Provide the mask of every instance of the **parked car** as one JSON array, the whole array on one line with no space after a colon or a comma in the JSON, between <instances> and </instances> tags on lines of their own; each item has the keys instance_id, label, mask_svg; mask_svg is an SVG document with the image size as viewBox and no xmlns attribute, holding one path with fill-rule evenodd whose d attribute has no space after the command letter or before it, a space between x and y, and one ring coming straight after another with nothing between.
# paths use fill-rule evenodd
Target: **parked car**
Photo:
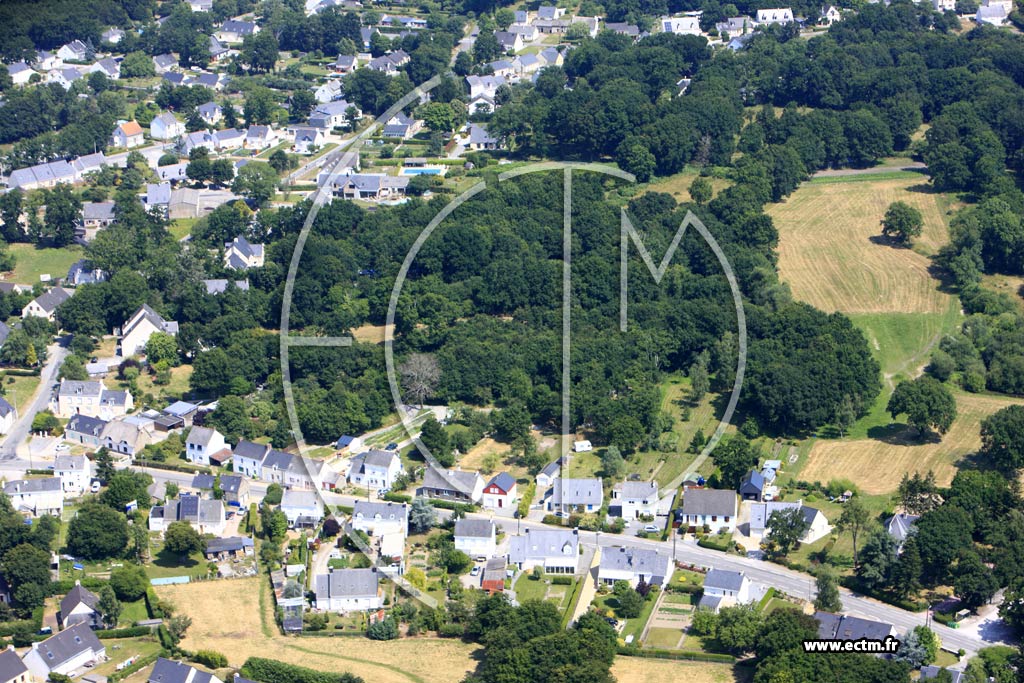
<instances>
[{"instance_id":1,"label":"parked car","mask_svg":"<svg viewBox=\"0 0 1024 683\"><path fill-rule=\"evenodd\" d=\"M93 493L98 493L100 489L101 485L99 480L93 480L90 487L90 491Z\"/></svg>"},{"instance_id":2,"label":"parked car","mask_svg":"<svg viewBox=\"0 0 1024 683\"><path fill-rule=\"evenodd\" d=\"M59 452L68 451L70 447L68 444L64 443L60 443L55 446L55 451Z\"/></svg>"},{"instance_id":3,"label":"parked car","mask_svg":"<svg viewBox=\"0 0 1024 683\"><path fill-rule=\"evenodd\" d=\"M387 445L384 450L391 451L397 450L398 449L398 445L396 442L392 442L388 444Z\"/></svg>"},{"instance_id":4,"label":"parked car","mask_svg":"<svg viewBox=\"0 0 1024 683\"><path fill-rule=\"evenodd\" d=\"M643 527L643 531L647 533L660 533L662 529L658 526L653 524L648 524Z\"/></svg>"},{"instance_id":5,"label":"parked car","mask_svg":"<svg viewBox=\"0 0 1024 683\"><path fill-rule=\"evenodd\" d=\"M474 577L478 576L481 572L481 568L479 565L475 565L477 566L474 566L470 573L470 575Z\"/></svg>"}]
</instances>

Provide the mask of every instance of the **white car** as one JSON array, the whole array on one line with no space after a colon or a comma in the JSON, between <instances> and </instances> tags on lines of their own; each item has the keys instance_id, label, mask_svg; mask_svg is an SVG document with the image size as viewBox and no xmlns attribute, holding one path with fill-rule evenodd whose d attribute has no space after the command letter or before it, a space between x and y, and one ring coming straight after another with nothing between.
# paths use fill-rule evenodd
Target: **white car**
<instances>
[{"instance_id":1,"label":"white car","mask_svg":"<svg viewBox=\"0 0 1024 683\"><path fill-rule=\"evenodd\" d=\"M649 524L643 527L643 531L647 533L661 533L661 528L653 524Z\"/></svg>"},{"instance_id":2,"label":"white car","mask_svg":"<svg viewBox=\"0 0 1024 683\"><path fill-rule=\"evenodd\" d=\"M60 443L55 446L55 451L59 452L68 451L70 447L69 446L68 444L64 443Z\"/></svg>"},{"instance_id":3,"label":"white car","mask_svg":"<svg viewBox=\"0 0 1024 683\"><path fill-rule=\"evenodd\" d=\"M93 493L98 493L100 490L101 485L99 481L95 480L91 483L90 490Z\"/></svg>"}]
</instances>

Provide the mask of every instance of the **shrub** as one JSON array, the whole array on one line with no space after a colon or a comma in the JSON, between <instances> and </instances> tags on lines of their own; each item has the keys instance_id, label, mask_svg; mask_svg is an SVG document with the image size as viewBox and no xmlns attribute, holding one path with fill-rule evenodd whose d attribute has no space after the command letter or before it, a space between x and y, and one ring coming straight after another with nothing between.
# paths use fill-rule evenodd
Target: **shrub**
<instances>
[{"instance_id":1,"label":"shrub","mask_svg":"<svg viewBox=\"0 0 1024 683\"><path fill-rule=\"evenodd\" d=\"M439 637L460 638L465 634L465 628L463 624L457 623L444 623L439 627L437 632Z\"/></svg>"},{"instance_id":2,"label":"shrub","mask_svg":"<svg viewBox=\"0 0 1024 683\"><path fill-rule=\"evenodd\" d=\"M368 638L375 640L392 640L398 638L398 628L397 624L393 618L389 617L369 626L367 633Z\"/></svg>"},{"instance_id":3,"label":"shrub","mask_svg":"<svg viewBox=\"0 0 1024 683\"><path fill-rule=\"evenodd\" d=\"M251 657L244 663L240 672L242 676L265 683L363 683L363 679L350 673L344 673L324 672L300 666L288 664L274 660L255 657Z\"/></svg>"},{"instance_id":4,"label":"shrub","mask_svg":"<svg viewBox=\"0 0 1024 683\"><path fill-rule=\"evenodd\" d=\"M210 650L198 650L193 655L191 659L192 661L212 669L217 669L226 667L228 663L226 656L218 652Z\"/></svg>"}]
</instances>

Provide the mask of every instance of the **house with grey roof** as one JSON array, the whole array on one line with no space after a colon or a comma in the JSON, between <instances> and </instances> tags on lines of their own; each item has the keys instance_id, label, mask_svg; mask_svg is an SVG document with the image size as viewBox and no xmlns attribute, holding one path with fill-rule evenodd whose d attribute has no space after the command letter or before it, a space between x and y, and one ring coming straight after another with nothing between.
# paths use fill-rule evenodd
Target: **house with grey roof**
<instances>
[{"instance_id":1,"label":"house with grey roof","mask_svg":"<svg viewBox=\"0 0 1024 683\"><path fill-rule=\"evenodd\" d=\"M147 683L224 683L213 674L198 669L182 662L170 660L159 656L147 680Z\"/></svg>"},{"instance_id":2,"label":"house with grey roof","mask_svg":"<svg viewBox=\"0 0 1024 683\"><path fill-rule=\"evenodd\" d=\"M112 58L108 57L98 61L89 68L89 73L103 73L108 79L117 80L120 76L120 63Z\"/></svg>"},{"instance_id":3,"label":"house with grey roof","mask_svg":"<svg viewBox=\"0 0 1024 683\"><path fill-rule=\"evenodd\" d=\"M234 471L255 479L262 479L262 471L263 461L271 449L269 445L257 443L243 439L233 448L232 462Z\"/></svg>"},{"instance_id":4,"label":"house with grey roof","mask_svg":"<svg viewBox=\"0 0 1024 683\"><path fill-rule=\"evenodd\" d=\"M160 532L165 531L170 524L177 521L187 522L201 534L212 534L220 537L225 531L226 517L223 501L219 500L202 498L196 495L182 495L176 500L167 501L163 506L155 506L151 509L149 519L149 530Z\"/></svg>"},{"instance_id":5,"label":"house with grey roof","mask_svg":"<svg viewBox=\"0 0 1024 683\"><path fill-rule=\"evenodd\" d=\"M41 642L33 643L30 650L25 654L23 661L33 676L40 680L47 680L52 673L61 674L67 676L86 667L106 660L106 649L87 624L77 624L60 632Z\"/></svg>"},{"instance_id":6,"label":"house with grey roof","mask_svg":"<svg viewBox=\"0 0 1024 683\"><path fill-rule=\"evenodd\" d=\"M737 505L737 495L735 491L693 488L689 488L684 491L681 521L682 527L687 530L693 530L697 528L706 526L716 532L721 529L726 529L731 532L736 529Z\"/></svg>"},{"instance_id":7,"label":"house with grey roof","mask_svg":"<svg viewBox=\"0 0 1024 683\"><path fill-rule=\"evenodd\" d=\"M92 463L85 455L77 455L65 454L55 456L53 468L54 475L61 480L63 491L72 497L81 495L89 489L92 479L93 468Z\"/></svg>"},{"instance_id":8,"label":"house with grey roof","mask_svg":"<svg viewBox=\"0 0 1024 683\"><path fill-rule=\"evenodd\" d=\"M346 199L359 199L370 201L392 200L404 197L409 184L410 176L393 176L381 174L353 174L346 176L341 176L335 179L333 191L335 195L339 195Z\"/></svg>"},{"instance_id":9,"label":"house with grey roof","mask_svg":"<svg viewBox=\"0 0 1024 683\"><path fill-rule=\"evenodd\" d=\"M147 210L158 209L167 210L169 206L171 197L171 187L170 182L162 182L155 184L148 183L146 186L145 203Z\"/></svg>"},{"instance_id":10,"label":"house with grey roof","mask_svg":"<svg viewBox=\"0 0 1024 683\"><path fill-rule=\"evenodd\" d=\"M178 333L178 323L174 321L167 321L147 304L143 304L125 323L121 329L121 355L126 358L133 355L144 353L146 344L152 335L158 332L174 336Z\"/></svg>"},{"instance_id":11,"label":"house with grey roof","mask_svg":"<svg viewBox=\"0 0 1024 683\"><path fill-rule=\"evenodd\" d=\"M536 479L537 487L543 489L552 486L557 478L560 477L561 459L559 458L545 466L537 475Z\"/></svg>"},{"instance_id":12,"label":"house with grey roof","mask_svg":"<svg viewBox=\"0 0 1024 683\"><path fill-rule=\"evenodd\" d=\"M370 489L378 490L391 488L396 478L403 473L404 469L398 454L392 451L373 449L357 455L351 459L348 475L348 479L350 483Z\"/></svg>"},{"instance_id":13,"label":"house with grey roof","mask_svg":"<svg viewBox=\"0 0 1024 683\"><path fill-rule=\"evenodd\" d=\"M808 530L800 540L801 543L812 543L831 533L832 528L824 514L819 509L804 505L801 500L793 502L770 501L763 503L755 503L751 506L750 513L749 534L766 536L770 533L771 519L772 514L793 509L799 510L808 524Z\"/></svg>"},{"instance_id":14,"label":"house with grey roof","mask_svg":"<svg viewBox=\"0 0 1024 683\"><path fill-rule=\"evenodd\" d=\"M317 609L342 613L380 609L383 603L379 582L379 575L376 567L361 569L331 569L328 574L321 574L314 577L315 604Z\"/></svg>"},{"instance_id":15,"label":"house with grey roof","mask_svg":"<svg viewBox=\"0 0 1024 683\"><path fill-rule=\"evenodd\" d=\"M439 469L431 465L426 468L422 485L417 488L416 495L428 498L475 504L481 500L485 482L478 472L453 469L445 470Z\"/></svg>"},{"instance_id":16,"label":"house with grey roof","mask_svg":"<svg viewBox=\"0 0 1024 683\"><path fill-rule=\"evenodd\" d=\"M16 86L27 85L35 71L23 60L22 60L6 67L14 85Z\"/></svg>"},{"instance_id":17,"label":"house with grey roof","mask_svg":"<svg viewBox=\"0 0 1024 683\"><path fill-rule=\"evenodd\" d=\"M291 129L293 136L293 151L300 154L311 154L322 146L325 141L325 134L323 129L306 126L299 126Z\"/></svg>"},{"instance_id":18,"label":"house with grey roof","mask_svg":"<svg viewBox=\"0 0 1024 683\"><path fill-rule=\"evenodd\" d=\"M897 549L901 550L909 535L915 532L914 524L921 516L904 513L899 513L892 516L886 523L886 530L896 543Z\"/></svg>"},{"instance_id":19,"label":"house with grey roof","mask_svg":"<svg viewBox=\"0 0 1024 683\"><path fill-rule=\"evenodd\" d=\"M265 254L264 245L251 243L244 236L240 235L235 237L232 241L225 244L224 263L225 268L240 270L262 267L265 261Z\"/></svg>"},{"instance_id":20,"label":"house with grey roof","mask_svg":"<svg viewBox=\"0 0 1024 683\"><path fill-rule=\"evenodd\" d=\"M232 50L221 42L214 36L209 36L209 49L212 61L216 63L229 56L232 54Z\"/></svg>"},{"instance_id":21,"label":"house with grey roof","mask_svg":"<svg viewBox=\"0 0 1024 683\"><path fill-rule=\"evenodd\" d=\"M287 489L283 494L280 509L288 517L289 528L316 528L324 518L324 507L320 496L316 491L293 489Z\"/></svg>"},{"instance_id":22,"label":"house with grey roof","mask_svg":"<svg viewBox=\"0 0 1024 683\"><path fill-rule=\"evenodd\" d=\"M154 66L157 74L160 75L165 73L178 67L179 59L172 54L168 53L165 54L157 55L153 57Z\"/></svg>"},{"instance_id":23,"label":"house with grey roof","mask_svg":"<svg viewBox=\"0 0 1024 683\"><path fill-rule=\"evenodd\" d=\"M64 505L64 494L60 478L56 477L16 480L10 481L4 485L3 492L9 499L15 511L31 517L39 517L45 515L52 515L59 518L63 511Z\"/></svg>"},{"instance_id":24,"label":"house with grey roof","mask_svg":"<svg viewBox=\"0 0 1024 683\"><path fill-rule=\"evenodd\" d=\"M81 414L74 414L68 421L64 429L63 440L99 449L101 445L101 436L107 421L100 418Z\"/></svg>"},{"instance_id":25,"label":"house with grey roof","mask_svg":"<svg viewBox=\"0 0 1024 683\"><path fill-rule=\"evenodd\" d=\"M656 482L625 481L616 483L612 488L609 514L616 515L616 511L623 519L633 520L642 517L652 517L656 516L659 499L659 492Z\"/></svg>"},{"instance_id":26,"label":"house with grey roof","mask_svg":"<svg viewBox=\"0 0 1024 683\"><path fill-rule=\"evenodd\" d=\"M17 411L15 407L2 397L0 397L0 434L8 434L17 418ZM3 336L4 340L9 333L9 328Z\"/></svg>"},{"instance_id":27,"label":"house with grey roof","mask_svg":"<svg viewBox=\"0 0 1024 683\"><path fill-rule=\"evenodd\" d=\"M336 99L332 101L323 102L315 107L308 118L308 122L311 127L330 130L347 126L350 122L348 115L352 114L358 120L362 115L358 107L343 99ZM349 108L354 109L351 113Z\"/></svg>"},{"instance_id":28,"label":"house with grey roof","mask_svg":"<svg viewBox=\"0 0 1024 683\"><path fill-rule=\"evenodd\" d=\"M496 527L492 521L481 519L467 519L463 518L456 521L454 529L454 539L455 549L463 552L470 557L477 559L487 559L494 556L496 552Z\"/></svg>"},{"instance_id":29,"label":"house with grey roof","mask_svg":"<svg viewBox=\"0 0 1024 683\"><path fill-rule=\"evenodd\" d=\"M156 116L151 122L150 127L150 135L153 139L160 140L173 140L183 135L186 131L184 124L176 119L173 114L165 112Z\"/></svg>"},{"instance_id":30,"label":"house with grey roof","mask_svg":"<svg viewBox=\"0 0 1024 683\"><path fill-rule=\"evenodd\" d=\"M107 272L101 269L92 267L91 263L84 259L80 259L71 266L65 279L65 283L76 287L85 284L93 284L107 281Z\"/></svg>"},{"instance_id":31,"label":"house with grey roof","mask_svg":"<svg viewBox=\"0 0 1024 683\"><path fill-rule=\"evenodd\" d=\"M212 464L220 465L230 457L232 451L225 441L224 435L214 428L194 426L190 430L185 442L185 459L196 464L208 466Z\"/></svg>"},{"instance_id":32,"label":"house with grey roof","mask_svg":"<svg viewBox=\"0 0 1024 683\"><path fill-rule=\"evenodd\" d=\"M236 280L232 281L225 279L208 279L202 281L208 295L219 295L224 293L228 290L229 285L234 287L240 291L248 291L250 287L250 283L247 279L243 280Z\"/></svg>"},{"instance_id":33,"label":"house with grey roof","mask_svg":"<svg viewBox=\"0 0 1024 683\"><path fill-rule=\"evenodd\" d=\"M699 607L716 612L722 607L740 604L747 604L755 600L756 596L752 583L742 572L717 569L713 569L705 575L703 595Z\"/></svg>"},{"instance_id":34,"label":"house with grey roof","mask_svg":"<svg viewBox=\"0 0 1024 683\"><path fill-rule=\"evenodd\" d=\"M61 183L73 183L76 178L75 169L66 161L62 159L55 161L36 165L11 171L7 181L9 189L19 188L25 190L44 188L51 188Z\"/></svg>"},{"instance_id":35,"label":"house with grey roof","mask_svg":"<svg viewBox=\"0 0 1024 683\"><path fill-rule=\"evenodd\" d=\"M61 287L53 287L31 301L23 308L21 317L24 319L31 316L44 318L52 322L55 320L55 314L57 310L62 304L73 296L74 290L68 289Z\"/></svg>"},{"instance_id":36,"label":"house with grey roof","mask_svg":"<svg viewBox=\"0 0 1024 683\"><path fill-rule=\"evenodd\" d=\"M273 127L266 125L250 125L247 129L243 147L247 149L260 151L268 148L277 143L278 137L278 133Z\"/></svg>"},{"instance_id":37,"label":"house with grey roof","mask_svg":"<svg viewBox=\"0 0 1024 683\"><path fill-rule=\"evenodd\" d=\"M762 501L767 484L762 473L756 470L751 470L741 478L739 489L740 496L744 500Z\"/></svg>"},{"instance_id":38,"label":"house with grey roof","mask_svg":"<svg viewBox=\"0 0 1024 683\"><path fill-rule=\"evenodd\" d=\"M0 683L31 683L29 670L14 649L13 645L8 645L6 649L0 650Z\"/></svg>"},{"instance_id":39,"label":"house with grey roof","mask_svg":"<svg viewBox=\"0 0 1024 683\"><path fill-rule=\"evenodd\" d=\"M77 61L86 62L90 51L88 46L81 40L75 39L61 47L57 52L57 56L64 61Z\"/></svg>"},{"instance_id":40,"label":"house with grey roof","mask_svg":"<svg viewBox=\"0 0 1024 683\"><path fill-rule=\"evenodd\" d=\"M339 55L332 67L334 71L342 74L346 74L356 69L358 65L358 58L354 55Z\"/></svg>"},{"instance_id":41,"label":"house with grey roof","mask_svg":"<svg viewBox=\"0 0 1024 683\"><path fill-rule=\"evenodd\" d=\"M252 555L254 551L254 542L252 538L234 536L236 537L216 538L212 538L207 540L204 554L208 560L216 559L221 560L228 559L232 557L236 557L240 554L247 555Z\"/></svg>"},{"instance_id":42,"label":"house with grey roof","mask_svg":"<svg viewBox=\"0 0 1024 683\"><path fill-rule=\"evenodd\" d=\"M259 32L260 28L255 22L230 19L223 22L220 28L214 33L214 37L222 43L241 43L246 36L254 35Z\"/></svg>"},{"instance_id":43,"label":"house with grey roof","mask_svg":"<svg viewBox=\"0 0 1024 683\"><path fill-rule=\"evenodd\" d=\"M218 151L220 151L243 148L245 142L246 132L235 128L230 128L217 131L213 134L215 139Z\"/></svg>"},{"instance_id":44,"label":"house with grey roof","mask_svg":"<svg viewBox=\"0 0 1024 683\"><path fill-rule=\"evenodd\" d=\"M491 135L483 125L474 123L470 125L469 134L468 147L474 151L497 150L500 145L500 140Z\"/></svg>"},{"instance_id":45,"label":"house with grey roof","mask_svg":"<svg viewBox=\"0 0 1024 683\"><path fill-rule=\"evenodd\" d=\"M598 581L609 586L620 580L627 581L634 588L642 581L650 585L664 585L672 572L672 562L670 557L652 549L644 548L611 547L602 550L598 570Z\"/></svg>"},{"instance_id":46,"label":"house with grey roof","mask_svg":"<svg viewBox=\"0 0 1024 683\"><path fill-rule=\"evenodd\" d=\"M548 511L566 516L572 513L587 513L600 511L603 501L603 483L601 478L563 478L559 477L554 483L546 506Z\"/></svg>"},{"instance_id":47,"label":"house with grey roof","mask_svg":"<svg viewBox=\"0 0 1024 683\"><path fill-rule=\"evenodd\" d=\"M101 626L101 615L98 609L99 598L96 594L81 586L80 582L76 581L74 586L61 600L58 615L58 619L64 629L77 624L85 624L91 628L97 628Z\"/></svg>"},{"instance_id":48,"label":"house with grey roof","mask_svg":"<svg viewBox=\"0 0 1024 683\"><path fill-rule=\"evenodd\" d=\"M354 504L351 522L353 528L364 532L372 536L398 532L406 533L408 522L408 504L404 503L357 500Z\"/></svg>"},{"instance_id":49,"label":"house with grey roof","mask_svg":"<svg viewBox=\"0 0 1024 683\"><path fill-rule=\"evenodd\" d=\"M897 633L895 626L891 624L853 616L818 611L813 614L819 625L818 634L819 638L831 640L857 640L866 639L883 641L888 637L895 637Z\"/></svg>"},{"instance_id":50,"label":"house with grey roof","mask_svg":"<svg viewBox=\"0 0 1024 683\"><path fill-rule=\"evenodd\" d=\"M133 457L147 445L153 442L155 429L154 422L140 424L122 419L116 419L108 422L104 428L101 437L101 445L111 451Z\"/></svg>"},{"instance_id":51,"label":"house with grey roof","mask_svg":"<svg viewBox=\"0 0 1024 683\"><path fill-rule=\"evenodd\" d=\"M531 570L537 566L541 566L544 572L550 574L576 574L579 566L580 544L578 529L526 528L522 534L510 537L507 563L516 565L520 570Z\"/></svg>"},{"instance_id":52,"label":"house with grey roof","mask_svg":"<svg viewBox=\"0 0 1024 683\"><path fill-rule=\"evenodd\" d=\"M967 683L967 679L964 672L956 669L948 669L933 665L921 666L919 680L920 681L938 678L944 670L949 673L951 683Z\"/></svg>"},{"instance_id":53,"label":"house with grey roof","mask_svg":"<svg viewBox=\"0 0 1024 683\"><path fill-rule=\"evenodd\" d=\"M223 492L225 501L230 505L235 505L243 507L249 504L250 492L250 485L248 479L240 475L226 474L222 474L220 478L220 487Z\"/></svg>"},{"instance_id":54,"label":"house with grey roof","mask_svg":"<svg viewBox=\"0 0 1024 683\"><path fill-rule=\"evenodd\" d=\"M487 508L498 509L508 509L514 507L518 495L517 482L508 472L501 472L493 477L484 487L482 505Z\"/></svg>"},{"instance_id":55,"label":"house with grey roof","mask_svg":"<svg viewBox=\"0 0 1024 683\"><path fill-rule=\"evenodd\" d=\"M107 420L128 414L134 407L133 398L127 390L115 390L107 389L101 380L91 380L83 381L62 379L51 397L49 408L60 418L69 418L77 414L82 414Z\"/></svg>"}]
</instances>

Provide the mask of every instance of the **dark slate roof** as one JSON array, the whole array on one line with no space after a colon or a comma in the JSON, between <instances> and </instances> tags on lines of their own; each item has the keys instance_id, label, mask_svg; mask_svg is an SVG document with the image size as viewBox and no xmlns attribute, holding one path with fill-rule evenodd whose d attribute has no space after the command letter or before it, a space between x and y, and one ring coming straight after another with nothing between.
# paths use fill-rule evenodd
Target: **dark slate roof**
<instances>
[{"instance_id":1,"label":"dark slate roof","mask_svg":"<svg viewBox=\"0 0 1024 683\"><path fill-rule=\"evenodd\" d=\"M755 493L759 494L764 490L765 482L763 475L759 472L755 470L750 470L741 480L739 490L740 494Z\"/></svg>"},{"instance_id":2,"label":"dark slate roof","mask_svg":"<svg viewBox=\"0 0 1024 683\"><path fill-rule=\"evenodd\" d=\"M79 584L77 584L60 600L60 612L64 619L70 614L73 609L81 603L85 604L91 609L95 611L99 599L97 595L93 593Z\"/></svg>"},{"instance_id":3,"label":"dark slate roof","mask_svg":"<svg viewBox=\"0 0 1024 683\"><path fill-rule=\"evenodd\" d=\"M555 477L559 473L561 465L561 460L557 459L546 466L541 472L543 474L549 477Z\"/></svg>"},{"instance_id":4,"label":"dark slate roof","mask_svg":"<svg viewBox=\"0 0 1024 683\"><path fill-rule=\"evenodd\" d=\"M924 680L933 679L938 677L943 668L935 665L921 666L919 680ZM962 683L967 680L963 671L952 669L944 669L949 672L952 678L952 683Z\"/></svg>"},{"instance_id":5,"label":"dark slate roof","mask_svg":"<svg viewBox=\"0 0 1024 683\"><path fill-rule=\"evenodd\" d=\"M161 657L157 661L147 683L209 683L214 680L212 674L201 671L179 661L174 661Z\"/></svg>"},{"instance_id":6,"label":"dark slate roof","mask_svg":"<svg viewBox=\"0 0 1024 683\"><path fill-rule=\"evenodd\" d=\"M493 485L496 486L506 493L516 486L516 480L511 475L506 472L502 472L493 477L487 485L489 487Z\"/></svg>"},{"instance_id":7,"label":"dark slate roof","mask_svg":"<svg viewBox=\"0 0 1024 683\"><path fill-rule=\"evenodd\" d=\"M736 515L736 494L733 490L689 489L684 493L683 504L683 513L689 515Z\"/></svg>"},{"instance_id":8,"label":"dark slate roof","mask_svg":"<svg viewBox=\"0 0 1024 683\"><path fill-rule=\"evenodd\" d=\"M203 490L212 490L215 482L215 478L213 475L200 473L194 476L191 486L196 489Z\"/></svg>"},{"instance_id":9,"label":"dark slate roof","mask_svg":"<svg viewBox=\"0 0 1024 683\"><path fill-rule=\"evenodd\" d=\"M82 414L75 414L68 422L65 428L65 432L73 431L77 433L86 434L99 437L107 423L106 421L99 418L87 416Z\"/></svg>"},{"instance_id":10,"label":"dark slate roof","mask_svg":"<svg viewBox=\"0 0 1024 683\"><path fill-rule=\"evenodd\" d=\"M730 571L718 569L713 569L706 574L704 581L705 588L712 587L724 590L739 591L743 585L744 576L742 572Z\"/></svg>"},{"instance_id":11,"label":"dark slate roof","mask_svg":"<svg viewBox=\"0 0 1024 683\"><path fill-rule=\"evenodd\" d=\"M241 487L243 479L242 475L222 475L220 479L220 485L222 490L226 493L237 493Z\"/></svg>"},{"instance_id":12,"label":"dark slate roof","mask_svg":"<svg viewBox=\"0 0 1024 683\"><path fill-rule=\"evenodd\" d=\"M892 632L893 626L887 623L851 616L820 612L815 612L814 617L819 623L819 637L824 639L853 640L865 639L882 640Z\"/></svg>"},{"instance_id":13,"label":"dark slate roof","mask_svg":"<svg viewBox=\"0 0 1024 683\"><path fill-rule=\"evenodd\" d=\"M392 520L405 522L407 517L408 504L404 503L357 500L354 504L353 513L353 519L357 518L367 520L375 519L378 514L382 520Z\"/></svg>"},{"instance_id":14,"label":"dark slate roof","mask_svg":"<svg viewBox=\"0 0 1024 683\"><path fill-rule=\"evenodd\" d=\"M29 671L20 658L12 648L8 649L0 650L0 681L11 681Z\"/></svg>"},{"instance_id":15,"label":"dark slate roof","mask_svg":"<svg viewBox=\"0 0 1024 683\"><path fill-rule=\"evenodd\" d=\"M456 521L454 529L454 534L456 538L460 537L471 538L491 538L495 532L495 528L494 523L489 520L479 519L460 519Z\"/></svg>"},{"instance_id":16,"label":"dark slate roof","mask_svg":"<svg viewBox=\"0 0 1024 683\"><path fill-rule=\"evenodd\" d=\"M580 505L588 505L600 506L603 500L603 486L601 478L560 478L554 482L552 500L553 504Z\"/></svg>"},{"instance_id":17,"label":"dark slate roof","mask_svg":"<svg viewBox=\"0 0 1024 683\"><path fill-rule=\"evenodd\" d=\"M363 569L336 569L327 574L322 574L315 577L315 591L318 599L334 597L352 597L377 595L379 577L376 568L367 568Z\"/></svg>"},{"instance_id":18,"label":"dark slate roof","mask_svg":"<svg viewBox=\"0 0 1024 683\"><path fill-rule=\"evenodd\" d=\"M241 537L229 537L225 538L212 538L206 541L206 554L216 554L222 552L237 552L242 550L246 547L253 547L253 543L252 539Z\"/></svg>"},{"instance_id":19,"label":"dark slate roof","mask_svg":"<svg viewBox=\"0 0 1024 683\"><path fill-rule=\"evenodd\" d=\"M234 456L260 460L267 454L267 446L243 439L238 443L233 450Z\"/></svg>"},{"instance_id":20,"label":"dark slate roof","mask_svg":"<svg viewBox=\"0 0 1024 683\"><path fill-rule=\"evenodd\" d=\"M271 449L264 459L263 464L264 468L277 469L284 471L288 470L292 463L293 455L281 451Z\"/></svg>"},{"instance_id":21,"label":"dark slate roof","mask_svg":"<svg viewBox=\"0 0 1024 683\"><path fill-rule=\"evenodd\" d=\"M0 417L5 417L15 411L14 407L4 398L0 397Z\"/></svg>"},{"instance_id":22,"label":"dark slate roof","mask_svg":"<svg viewBox=\"0 0 1024 683\"><path fill-rule=\"evenodd\" d=\"M51 670L72 659L87 650L99 652L105 649L101 642L87 624L80 623L54 635L36 646L43 663Z\"/></svg>"}]
</instances>

